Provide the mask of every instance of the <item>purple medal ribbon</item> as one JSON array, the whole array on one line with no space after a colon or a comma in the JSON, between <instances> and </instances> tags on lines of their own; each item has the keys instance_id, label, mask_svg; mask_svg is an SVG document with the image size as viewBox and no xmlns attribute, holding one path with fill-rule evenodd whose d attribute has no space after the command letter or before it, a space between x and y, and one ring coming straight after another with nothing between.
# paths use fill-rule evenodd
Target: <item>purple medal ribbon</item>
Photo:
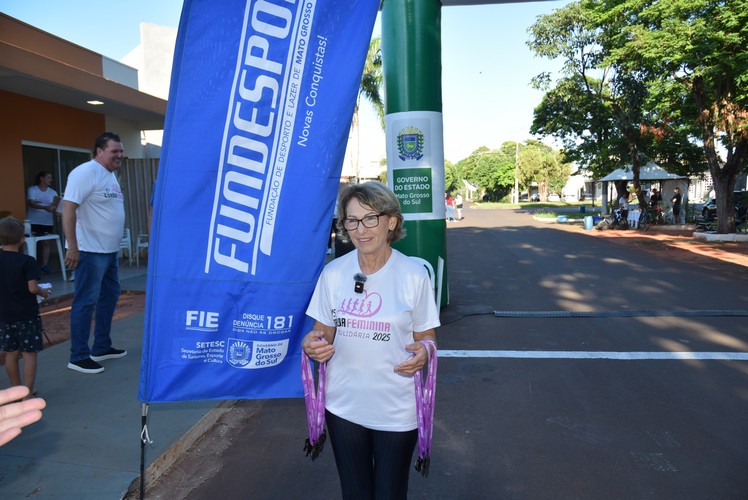
<instances>
[{"instance_id":1,"label":"purple medal ribbon","mask_svg":"<svg viewBox=\"0 0 748 500\"><path fill-rule=\"evenodd\" d=\"M437 365L437 348L435 342L428 340L420 341L426 348L428 354L426 382L423 382L423 376L421 371L415 372L414 377L418 433L418 441L419 457L414 468L424 476L428 477L433 429L433 417L434 413Z\"/></svg>"},{"instance_id":2,"label":"purple medal ribbon","mask_svg":"<svg viewBox=\"0 0 748 500\"><path fill-rule=\"evenodd\" d=\"M325 393L326 363L319 364L318 385L316 389L312 370L311 361L302 349L301 357L302 367L302 380L304 388L305 402L309 436L305 441L305 445L304 450L307 456L311 455L312 460L316 459L322 450L326 439L326 434L324 430L325 422Z\"/></svg>"}]
</instances>

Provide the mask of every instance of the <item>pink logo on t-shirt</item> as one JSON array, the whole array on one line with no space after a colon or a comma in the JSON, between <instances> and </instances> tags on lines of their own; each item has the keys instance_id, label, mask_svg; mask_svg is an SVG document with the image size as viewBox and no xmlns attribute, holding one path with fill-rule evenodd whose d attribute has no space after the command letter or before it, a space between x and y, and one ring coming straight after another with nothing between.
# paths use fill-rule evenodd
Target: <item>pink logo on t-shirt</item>
<instances>
[{"instance_id":1,"label":"pink logo on t-shirt","mask_svg":"<svg viewBox=\"0 0 748 500\"><path fill-rule=\"evenodd\" d=\"M357 295L343 300L338 311L348 315L358 317L372 317L382 308L382 299L379 293L375 292L370 293L365 291L363 294L357 294Z\"/></svg>"}]
</instances>

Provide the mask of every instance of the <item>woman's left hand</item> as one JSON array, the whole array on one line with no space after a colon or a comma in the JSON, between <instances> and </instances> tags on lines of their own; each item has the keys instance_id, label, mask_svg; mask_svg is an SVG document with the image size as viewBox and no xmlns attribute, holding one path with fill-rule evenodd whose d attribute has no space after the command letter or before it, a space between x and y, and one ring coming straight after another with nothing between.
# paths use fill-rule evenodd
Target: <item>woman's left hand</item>
<instances>
[{"instance_id":1,"label":"woman's left hand","mask_svg":"<svg viewBox=\"0 0 748 500\"><path fill-rule=\"evenodd\" d=\"M410 376L423 369L428 359L428 349L422 342L417 342L405 346L406 350L414 353L414 356L395 367L395 372L405 376Z\"/></svg>"}]
</instances>

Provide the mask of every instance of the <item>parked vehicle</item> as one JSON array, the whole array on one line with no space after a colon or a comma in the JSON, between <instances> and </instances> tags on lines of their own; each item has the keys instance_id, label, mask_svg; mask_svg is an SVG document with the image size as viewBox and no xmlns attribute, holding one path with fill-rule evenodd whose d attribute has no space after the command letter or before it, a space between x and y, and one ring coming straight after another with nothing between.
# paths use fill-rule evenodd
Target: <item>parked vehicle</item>
<instances>
[{"instance_id":1,"label":"parked vehicle","mask_svg":"<svg viewBox=\"0 0 748 500\"><path fill-rule=\"evenodd\" d=\"M530 197L530 201L535 202L539 202L540 200L539 194L537 193L533 193Z\"/></svg>"},{"instance_id":2,"label":"parked vehicle","mask_svg":"<svg viewBox=\"0 0 748 500\"><path fill-rule=\"evenodd\" d=\"M734 200L737 220L745 217L748 210L748 191L736 191L734 194ZM712 219L716 218L716 198L710 198L703 206L701 214L704 219Z\"/></svg>"},{"instance_id":3,"label":"parked vehicle","mask_svg":"<svg viewBox=\"0 0 748 500\"><path fill-rule=\"evenodd\" d=\"M561 201L561 199L559 195L555 193L552 193L548 195L548 201L551 202L557 202Z\"/></svg>"}]
</instances>

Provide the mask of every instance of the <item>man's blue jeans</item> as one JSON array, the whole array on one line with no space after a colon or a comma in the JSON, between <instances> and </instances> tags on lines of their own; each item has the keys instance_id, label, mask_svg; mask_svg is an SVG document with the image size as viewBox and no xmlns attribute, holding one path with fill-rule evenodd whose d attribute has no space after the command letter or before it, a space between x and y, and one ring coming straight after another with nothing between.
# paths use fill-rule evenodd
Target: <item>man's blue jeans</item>
<instances>
[{"instance_id":1,"label":"man's blue jeans","mask_svg":"<svg viewBox=\"0 0 748 500\"><path fill-rule=\"evenodd\" d=\"M94 253L81 251L78 266L75 270L75 293L71 309L71 350L70 361L75 362L89 358L91 354L98 355L105 353L112 347L111 336L111 325L114 312L121 290L118 272L118 252L110 253ZM94 345L90 350L88 344L90 336L91 322L95 311Z\"/></svg>"}]
</instances>

